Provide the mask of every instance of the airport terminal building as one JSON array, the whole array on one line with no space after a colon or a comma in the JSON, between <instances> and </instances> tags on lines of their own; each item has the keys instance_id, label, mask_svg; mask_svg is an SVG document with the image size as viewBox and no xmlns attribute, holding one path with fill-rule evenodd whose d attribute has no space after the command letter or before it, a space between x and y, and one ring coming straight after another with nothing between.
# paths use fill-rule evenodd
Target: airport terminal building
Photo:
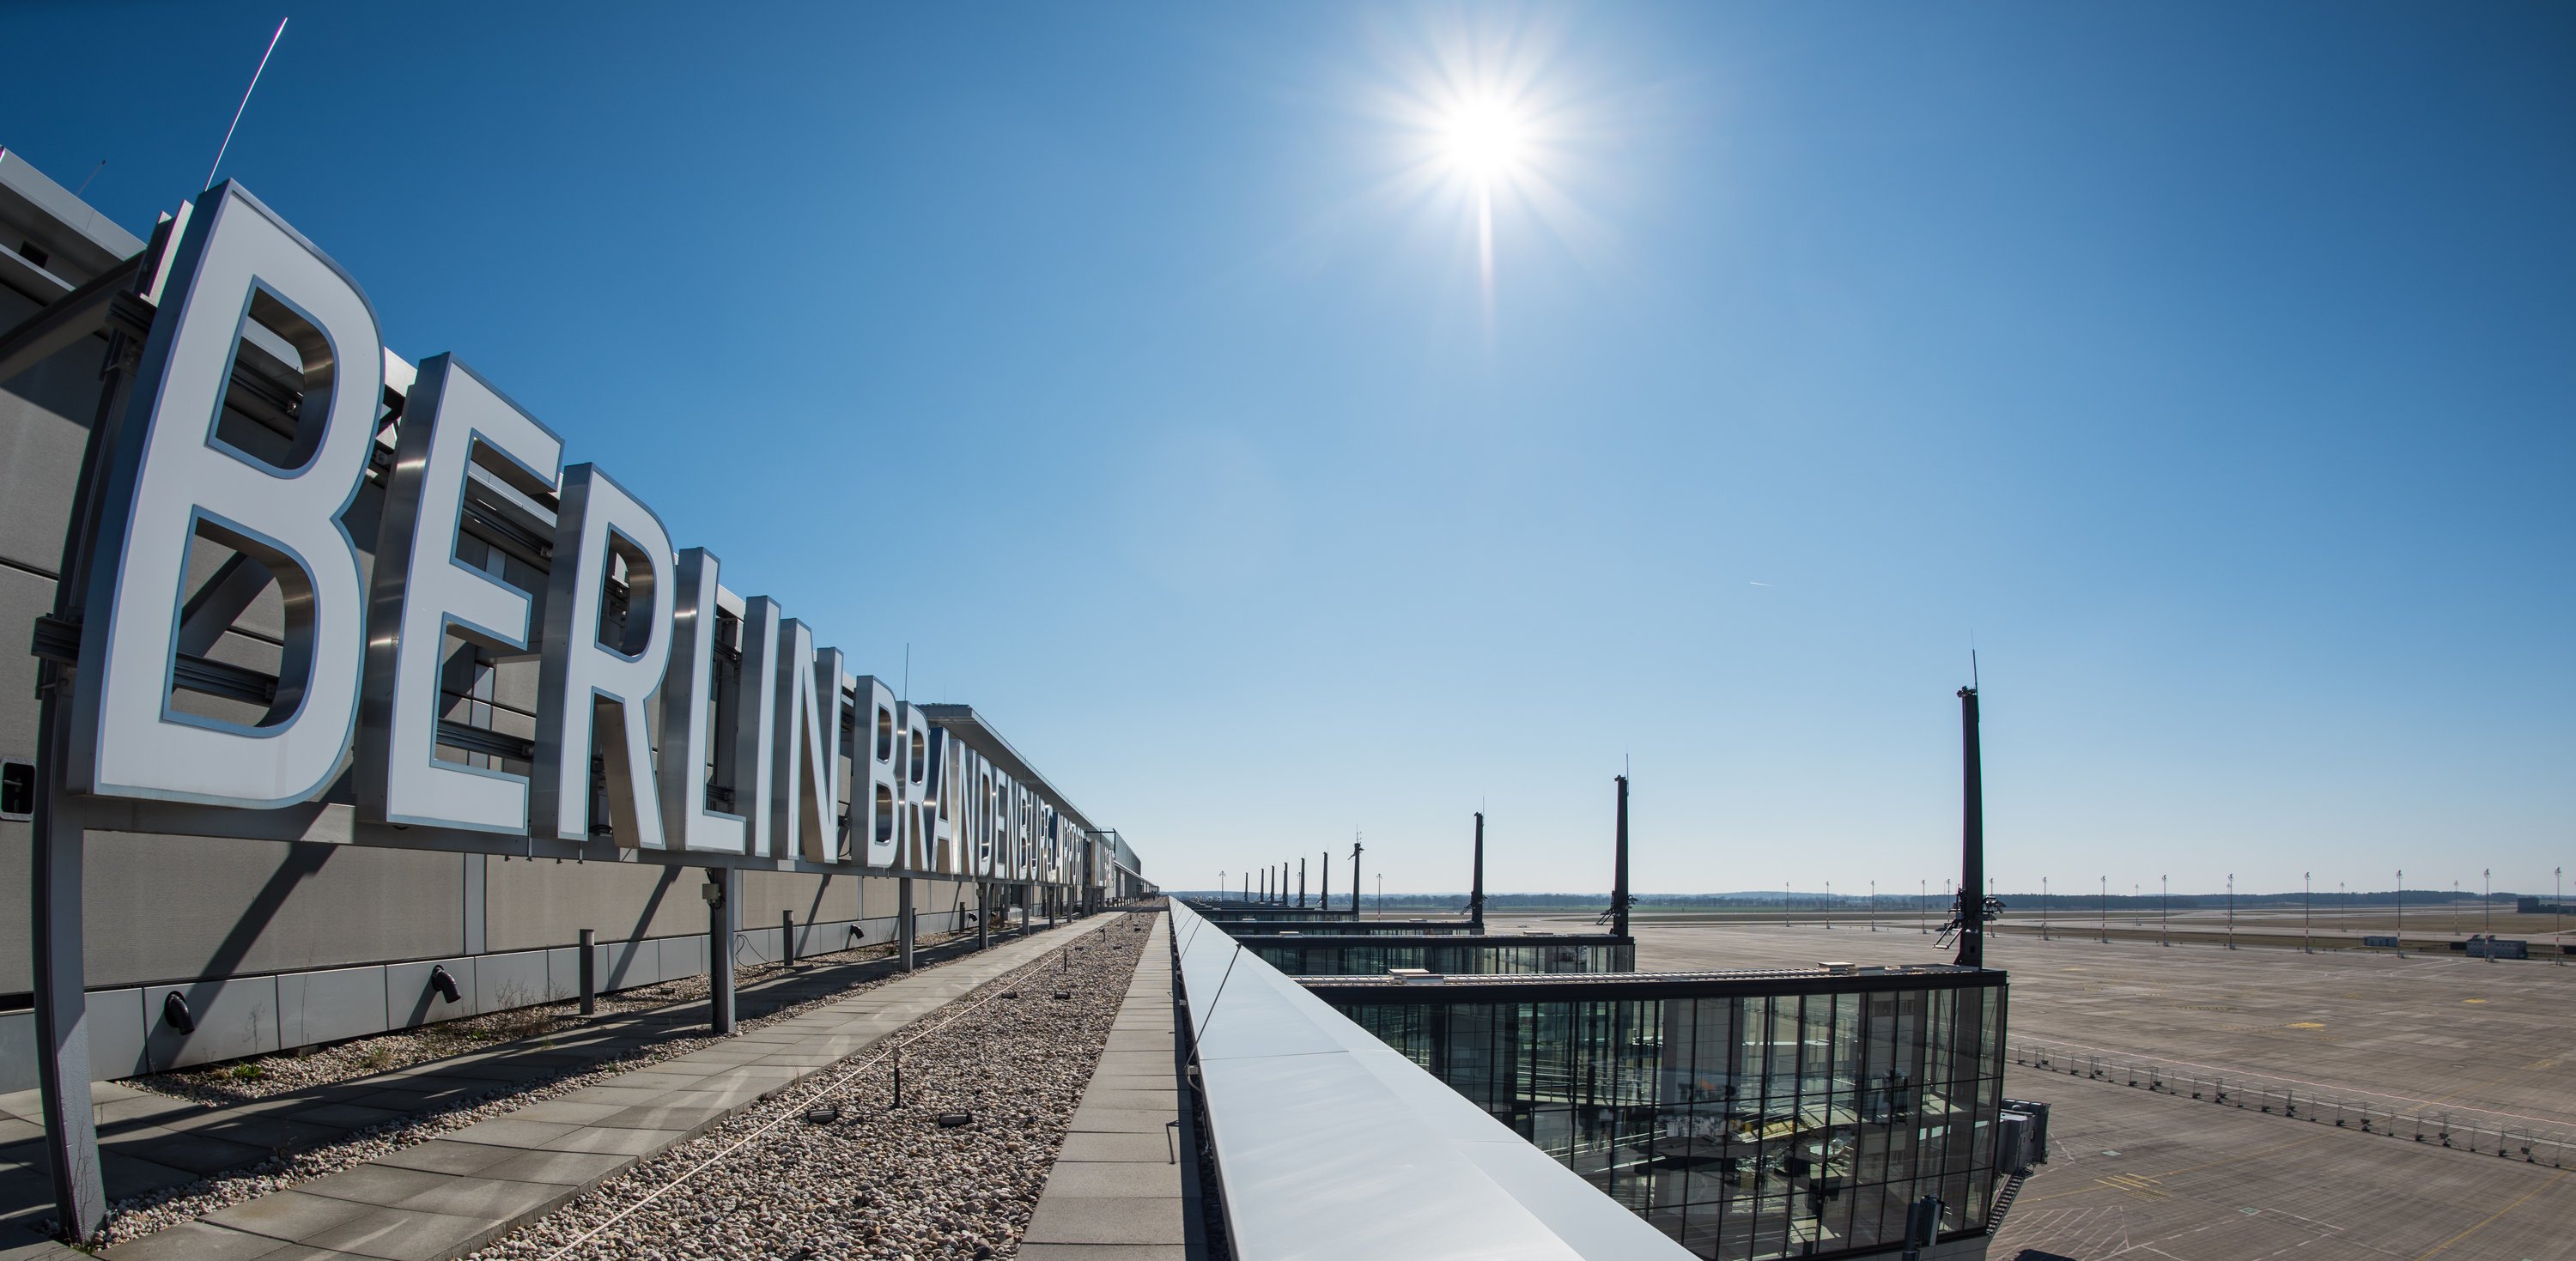
<instances>
[{"instance_id":1,"label":"airport terminal building","mask_svg":"<svg viewBox=\"0 0 2576 1261\"><path fill-rule=\"evenodd\" d=\"M1487 934L1480 847L1469 915L1397 922L1287 903L1284 864L1264 897L1087 920L1059 938L1027 930L1159 894L1123 835L1084 812L975 706L916 703L751 584L762 562L679 545L650 507L455 356L395 354L359 284L277 212L231 182L207 190L137 237L0 150L0 616L28 635L0 703L0 881L25 893L0 909L0 1094L37 1089L42 1126L13 1115L2 1178L50 1187L60 1235L92 1240L119 1198L294 1150L340 1100L312 1093L294 1116L200 1117L244 1140L209 1143L167 1094L93 1107L94 1083L275 1052L704 975L699 1073L641 1072L541 1103L550 1120L481 1122L434 1141L496 1164L331 1173L296 1195L400 1234L437 1215L458 1233L398 1254L462 1256L532 1212L584 1193L554 1166L629 1167L732 1115L843 1065L921 1012L1021 998L1003 967L1068 970L1111 921L1142 951L1072 1126L1101 1139L1036 1181L1104 1202L1025 1220L1028 1242L1145 1243L1186 1256L1565 1259L1982 1256L2030 1118L2002 1096L2006 978L1981 963L1982 917L1967 914L1956 965L1640 974L1628 925L1626 778L1608 932ZM749 1032L733 1024L736 969L884 944L895 949L879 990ZM292 1206L168 1227L248 1249L292 1241ZM1965 889L1983 888L1973 691L1962 691L1969 756ZM972 934L957 973L911 975L917 942ZM202 1160L138 1184L139 1163Z\"/></svg>"},{"instance_id":2,"label":"airport terminal building","mask_svg":"<svg viewBox=\"0 0 2576 1261\"><path fill-rule=\"evenodd\" d=\"M37 1084L39 934L78 965L90 1077L117 1078L568 997L587 929L601 989L644 985L709 971L709 892L727 889L736 961L749 964L1090 909L1150 892L1135 850L1084 813L972 706L917 703L816 640L832 634L730 584L759 581L761 556L730 567L660 537L652 514L457 361L414 362L374 343L372 310L324 254L236 187L215 189L142 237L108 220L14 154L0 150L0 329L14 329L0 383L0 619L17 639L0 662L0 806L0 1093ZM45 879L30 836L48 807L58 830L73 813L75 902L38 924ZM60 699L70 782L48 785L44 696ZM298 527L275 513L307 492L325 510ZM98 451L102 424L149 450ZM574 602L598 608L596 644L584 639ZM66 565L89 567L88 590L64 591ZM75 518L104 525L87 553ZM162 1018L174 993L194 1028Z\"/></svg>"}]
</instances>

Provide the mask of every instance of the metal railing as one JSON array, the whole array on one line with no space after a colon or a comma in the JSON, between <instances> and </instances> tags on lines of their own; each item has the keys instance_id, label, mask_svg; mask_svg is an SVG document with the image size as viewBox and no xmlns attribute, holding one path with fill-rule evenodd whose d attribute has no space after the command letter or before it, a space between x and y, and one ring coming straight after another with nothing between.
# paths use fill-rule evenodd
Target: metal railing
<instances>
[{"instance_id":1,"label":"metal railing","mask_svg":"<svg viewBox=\"0 0 2576 1261\"><path fill-rule=\"evenodd\" d=\"M2036 1070L2126 1085L2156 1093L2413 1142L2562 1169L2576 1166L2576 1133L2479 1109L2424 1105L2398 1106L2253 1073L2221 1073L2197 1068L2178 1070L2149 1058L2130 1058L2036 1042L2019 1042L2011 1047L2011 1063Z\"/></svg>"}]
</instances>

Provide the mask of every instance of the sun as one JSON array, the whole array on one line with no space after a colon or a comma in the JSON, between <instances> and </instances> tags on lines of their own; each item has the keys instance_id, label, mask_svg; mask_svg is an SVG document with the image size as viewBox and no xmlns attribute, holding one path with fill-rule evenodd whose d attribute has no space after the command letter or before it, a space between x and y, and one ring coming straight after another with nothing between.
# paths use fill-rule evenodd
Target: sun
<instances>
[{"instance_id":1,"label":"sun","mask_svg":"<svg viewBox=\"0 0 2576 1261\"><path fill-rule=\"evenodd\" d=\"M1481 186L1507 179L1523 162L1527 127L1521 117L1508 102L1492 99L1460 102L1449 111L1442 130L1447 156L1457 173Z\"/></svg>"}]
</instances>

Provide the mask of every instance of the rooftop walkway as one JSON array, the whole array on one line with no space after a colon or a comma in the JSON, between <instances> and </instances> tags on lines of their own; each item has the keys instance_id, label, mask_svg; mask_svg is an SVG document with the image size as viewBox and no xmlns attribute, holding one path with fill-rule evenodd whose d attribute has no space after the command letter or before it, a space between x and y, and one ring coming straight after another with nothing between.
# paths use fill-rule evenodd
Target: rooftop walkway
<instances>
[{"instance_id":1,"label":"rooftop walkway","mask_svg":"<svg viewBox=\"0 0 2576 1261\"><path fill-rule=\"evenodd\" d=\"M1169 916L1157 917L1106 1046L1077 1110L1017 1255L1023 1261L1180 1261L1185 1255L1183 1183L1178 1157L1185 1146L1171 1126L1179 1117Z\"/></svg>"},{"instance_id":2,"label":"rooftop walkway","mask_svg":"<svg viewBox=\"0 0 2576 1261\"><path fill-rule=\"evenodd\" d=\"M706 1002L701 998L640 1012L601 1016L575 1027L359 1078L232 1104L205 1104L106 1081L92 1085L106 1191L114 1201L259 1163L273 1156L341 1142L360 1130L419 1113L443 1111L518 1083L539 1082L638 1055L666 1042L706 1036ZM31 1230L55 1213L37 1091L0 1094L0 1250L17 1240L8 1227ZM839 961L825 955L739 989L737 1019L752 1019L899 971L893 958ZM971 936L916 951L921 966L973 953Z\"/></svg>"},{"instance_id":3,"label":"rooftop walkway","mask_svg":"<svg viewBox=\"0 0 2576 1261\"><path fill-rule=\"evenodd\" d=\"M540 1101L297 1187L251 1200L106 1251L116 1261L340 1261L423 1261L457 1256L555 1208L588 1187L675 1143L686 1141L764 1095L789 1086L999 975L1111 922L1106 914L1068 924L1067 931L1009 939L980 954L967 943L944 950L952 960L793 1017L549 1100ZM771 1011L867 978L860 970L887 971L880 961L782 976L757 990L758 1003L737 1003L742 1016ZM530 1063L546 1054L524 1050L456 1058L414 1068L479 1077L479 1084L438 1083L467 1095L513 1079L497 1074L525 1066L532 1075L553 1075L565 1065ZM703 1003L600 1024L635 1024L635 1029L585 1029L577 1036L650 1040L703 1029ZM299 1120L263 1111L242 1122L293 1125ZM388 1074L324 1091L382 1086ZM617 1052L594 1043L586 1059L611 1059ZM236 1115L259 1105L205 1110ZM694 1008L701 1008L693 1025L678 1015ZM298 1108L336 1106L304 1098ZM572 1049L558 1036L555 1053Z\"/></svg>"}]
</instances>

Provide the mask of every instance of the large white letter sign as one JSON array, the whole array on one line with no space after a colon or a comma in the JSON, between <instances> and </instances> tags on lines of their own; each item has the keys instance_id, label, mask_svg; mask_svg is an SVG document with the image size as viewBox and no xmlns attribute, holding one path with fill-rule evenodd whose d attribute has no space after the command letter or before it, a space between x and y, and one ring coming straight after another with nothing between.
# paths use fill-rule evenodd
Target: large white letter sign
<instances>
[{"instance_id":1,"label":"large white letter sign","mask_svg":"<svg viewBox=\"0 0 2576 1261\"><path fill-rule=\"evenodd\" d=\"M796 619L780 622L774 679L776 733L774 744L776 794L770 804L774 857L802 857L819 862L840 861L839 803L842 654L836 649L815 650L811 630Z\"/></svg>"},{"instance_id":2,"label":"large white letter sign","mask_svg":"<svg viewBox=\"0 0 2576 1261\"><path fill-rule=\"evenodd\" d=\"M858 739L852 750L851 818L854 841L864 841L864 851L853 845L867 867L888 868L897 865L899 850L899 811L896 764L900 737L896 715L898 704L893 690L871 675L857 679L856 694Z\"/></svg>"},{"instance_id":3,"label":"large white letter sign","mask_svg":"<svg viewBox=\"0 0 2576 1261\"><path fill-rule=\"evenodd\" d=\"M179 241L104 487L76 683L70 782L79 792L247 807L273 807L307 800L328 788L348 747L356 716L366 610L356 550L338 519L356 494L367 464L382 387L383 358L377 318L354 282L311 243L229 181L203 195ZM242 553L270 572L286 597L286 638L275 699L263 719L247 725L177 712L171 703L182 591L191 545L200 536ZM288 365L312 388L329 375L328 405L310 389L274 462L226 439L225 402L245 322L254 320L264 345L284 341L304 362Z\"/></svg>"},{"instance_id":4,"label":"large white letter sign","mask_svg":"<svg viewBox=\"0 0 2576 1261\"><path fill-rule=\"evenodd\" d=\"M674 560L666 531L652 512L588 463L565 470L545 609L541 683L531 804L532 833L552 838L587 841L592 827L590 765L594 750L603 761L610 823L621 842L644 848L662 848L662 831L646 716L647 699L662 680L671 645ZM612 556L625 562L628 603L618 644L602 641Z\"/></svg>"},{"instance_id":5,"label":"large white letter sign","mask_svg":"<svg viewBox=\"0 0 2576 1261\"><path fill-rule=\"evenodd\" d=\"M562 446L558 437L447 354L424 362L407 403L392 475L388 480L374 574L356 780L359 816L371 822L452 827L516 835L528 826L528 784L521 776L435 759L443 656L449 633L478 648L520 654L529 648L530 596L457 558L457 546L470 465L477 464L524 493L552 493L558 485Z\"/></svg>"},{"instance_id":6,"label":"large white letter sign","mask_svg":"<svg viewBox=\"0 0 2576 1261\"><path fill-rule=\"evenodd\" d=\"M679 552L675 566L673 636L669 671L661 687L662 741L658 755L661 801L666 836L675 848L740 854L749 852L749 836L743 816L708 809L706 782L714 730L714 658L718 628L719 560L699 547Z\"/></svg>"},{"instance_id":7,"label":"large white letter sign","mask_svg":"<svg viewBox=\"0 0 2576 1261\"><path fill-rule=\"evenodd\" d=\"M733 727L733 748L729 769L736 809L746 819L746 852L759 852L771 843L770 808L775 760L777 695L774 684L783 618L779 604L768 596L747 599L740 629L737 698Z\"/></svg>"}]
</instances>

